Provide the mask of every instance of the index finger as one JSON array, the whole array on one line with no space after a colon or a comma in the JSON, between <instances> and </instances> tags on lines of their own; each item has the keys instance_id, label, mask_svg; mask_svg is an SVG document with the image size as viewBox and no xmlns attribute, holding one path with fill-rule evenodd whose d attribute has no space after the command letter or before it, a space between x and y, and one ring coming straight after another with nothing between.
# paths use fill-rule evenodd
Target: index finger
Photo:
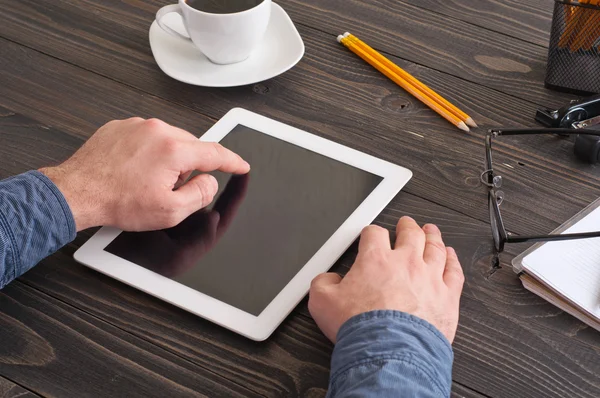
<instances>
[{"instance_id":1,"label":"index finger","mask_svg":"<svg viewBox=\"0 0 600 398\"><path fill-rule=\"evenodd\" d=\"M184 164L188 170L197 170L203 172L208 172L217 170L228 173L239 174L247 174L250 170L250 165L238 155L230 150L217 143L211 142L204 142L197 140L193 140L185 143Z\"/></svg>"}]
</instances>

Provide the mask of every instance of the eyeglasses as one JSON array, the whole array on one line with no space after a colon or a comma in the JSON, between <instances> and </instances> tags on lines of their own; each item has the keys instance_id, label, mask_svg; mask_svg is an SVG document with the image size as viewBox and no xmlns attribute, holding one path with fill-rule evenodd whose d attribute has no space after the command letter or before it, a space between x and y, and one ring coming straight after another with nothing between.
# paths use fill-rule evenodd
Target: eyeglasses
<instances>
[{"instance_id":1,"label":"eyeglasses","mask_svg":"<svg viewBox=\"0 0 600 398\"><path fill-rule=\"evenodd\" d=\"M575 135L579 134L600 136L600 131L596 130L553 128L548 129L505 129L489 130L485 138L486 150L486 169L481 175L481 180L488 188L488 205L490 217L490 222L495 250L495 257L492 265L494 271L500 268L498 254L502 252L506 243L514 243L548 241L556 241L600 237L600 231L583 233L566 234L532 235L530 236L518 235L513 235L506 230L500 211L500 207L504 199L504 192L500 190L503 180L501 176L494 173L492 162L492 139L500 136L511 135L539 135L544 134Z\"/></svg>"}]
</instances>

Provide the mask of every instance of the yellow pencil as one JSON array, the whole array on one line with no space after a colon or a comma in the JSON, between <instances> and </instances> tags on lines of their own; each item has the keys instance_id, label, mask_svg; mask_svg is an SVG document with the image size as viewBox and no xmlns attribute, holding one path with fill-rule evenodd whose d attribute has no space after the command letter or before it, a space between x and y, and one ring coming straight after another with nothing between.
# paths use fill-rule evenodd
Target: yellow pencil
<instances>
[{"instance_id":1,"label":"yellow pencil","mask_svg":"<svg viewBox=\"0 0 600 398\"><path fill-rule=\"evenodd\" d=\"M408 92L435 111L451 123L460 129L468 132L469 128L462 119L456 116L432 98L401 77L390 68L378 60L362 48L353 40L340 35L337 40L357 55Z\"/></svg>"},{"instance_id":2,"label":"yellow pencil","mask_svg":"<svg viewBox=\"0 0 600 398\"><path fill-rule=\"evenodd\" d=\"M384 56L355 36L347 32L343 36L356 42L356 44L380 62L395 72L402 78L419 90L431 97L443 107L463 121L470 127L478 127L472 118L431 89L426 85L404 70L395 64L390 60Z\"/></svg>"}]
</instances>

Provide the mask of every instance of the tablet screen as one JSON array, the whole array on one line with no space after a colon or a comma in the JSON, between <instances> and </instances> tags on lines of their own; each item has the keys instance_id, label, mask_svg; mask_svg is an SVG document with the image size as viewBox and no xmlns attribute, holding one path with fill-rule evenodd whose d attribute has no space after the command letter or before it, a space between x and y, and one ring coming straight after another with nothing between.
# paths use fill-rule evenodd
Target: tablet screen
<instances>
[{"instance_id":1,"label":"tablet screen","mask_svg":"<svg viewBox=\"0 0 600 398\"><path fill-rule=\"evenodd\" d=\"M104 250L172 279L182 284L251 314L258 316L277 295L378 185L383 178L365 171L238 124L220 143L237 153L251 164L251 172L245 176L233 176L221 173L213 173L219 182L219 191L212 205L194 214L177 226L168 230L137 233L121 233Z\"/></svg>"}]
</instances>

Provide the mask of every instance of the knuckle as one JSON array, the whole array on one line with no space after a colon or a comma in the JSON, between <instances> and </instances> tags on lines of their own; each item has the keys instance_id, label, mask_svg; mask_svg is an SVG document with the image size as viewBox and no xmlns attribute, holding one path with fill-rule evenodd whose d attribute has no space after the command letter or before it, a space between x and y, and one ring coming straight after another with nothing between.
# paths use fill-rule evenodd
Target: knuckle
<instances>
[{"instance_id":1,"label":"knuckle","mask_svg":"<svg viewBox=\"0 0 600 398\"><path fill-rule=\"evenodd\" d=\"M461 269L460 271L459 271L455 274L457 274L456 276L457 280L462 284L460 285L464 284L465 280L465 276Z\"/></svg>"},{"instance_id":2,"label":"knuckle","mask_svg":"<svg viewBox=\"0 0 600 398\"><path fill-rule=\"evenodd\" d=\"M365 233L374 232L378 232L387 231L386 229L380 226L372 224L373 225L369 225L363 228L362 232Z\"/></svg>"},{"instance_id":3,"label":"knuckle","mask_svg":"<svg viewBox=\"0 0 600 398\"><path fill-rule=\"evenodd\" d=\"M310 284L310 292L312 292L318 287L320 278L321 278L321 275L318 275L314 278L313 278Z\"/></svg>"},{"instance_id":4,"label":"knuckle","mask_svg":"<svg viewBox=\"0 0 600 398\"><path fill-rule=\"evenodd\" d=\"M310 287L311 291L319 287L321 281L325 276L324 272L323 274L316 275L316 277L312 279Z\"/></svg>"},{"instance_id":5,"label":"knuckle","mask_svg":"<svg viewBox=\"0 0 600 398\"><path fill-rule=\"evenodd\" d=\"M398 252L402 259L410 266L420 265L423 261L423 252L421 252L413 245L402 248Z\"/></svg>"},{"instance_id":6,"label":"knuckle","mask_svg":"<svg viewBox=\"0 0 600 398\"><path fill-rule=\"evenodd\" d=\"M426 243L426 245L430 246L443 253L444 254L446 254L446 248L443 242L442 241L434 240L427 240Z\"/></svg>"},{"instance_id":7,"label":"knuckle","mask_svg":"<svg viewBox=\"0 0 600 398\"><path fill-rule=\"evenodd\" d=\"M461 285L464 284L465 280L465 276L463 271L459 268L456 268L449 271L449 274L455 281L460 283Z\"/></svg>"},{"instance_id":8,"label":"knuckle","mask_svg":"<svg viewBox=\"0 0 600 398\"><path fill-rule=\"evenodd\" d=\"M171 155L177 153L177 152L180 148L179 142L173 138L167 137L165 137L162 143L163 150L167 155Z\"/></svg>"},{"instance_id":9,"label":"knuckle","mask_svg":"<svg viewBox=\"0 0 600 398\"><path fill-rule=\"evenodd\" d=\"M201 184L196 184L196 187L199 192L199 195L201 199L201 203L202 207L209 205L212 201L214 197L214 195L213 191L209 185L205 183Z\"/></svg>"},{"instance_id":10,"label":"knuckle","mask_svg":"<svg viewBox=\"0 0 600 398\"><path fill-rule=\"evenodd\" d=\"M159 119L155 118L151 118L144 121L145 126L149 129L153 130L154 129L161 129L165 127L166 123Z\"/></svg>"},{"instance_id":11,"label":"knuckle","mask_svg":"<svg viewBox=\"0 0 600 398\"><path fill-rule=\"evenodd\" d=\"M206 152L205 153L205 157L210 160L219 158L220 154L223 149L222 145L218 143L211 143L207 148Z\"/></svg>"},{"instance_id":12,"label":"knuckle","mask_svg":"<svg viewBox=\"0 0 600 398\"><path fill-rule=\"evenodd\" d=\"M326 278L327 278L327 273L323 273L314 277L310 284L311 289L320 287L321 285L321 281Z\"/></svg>"}]
</instances>

